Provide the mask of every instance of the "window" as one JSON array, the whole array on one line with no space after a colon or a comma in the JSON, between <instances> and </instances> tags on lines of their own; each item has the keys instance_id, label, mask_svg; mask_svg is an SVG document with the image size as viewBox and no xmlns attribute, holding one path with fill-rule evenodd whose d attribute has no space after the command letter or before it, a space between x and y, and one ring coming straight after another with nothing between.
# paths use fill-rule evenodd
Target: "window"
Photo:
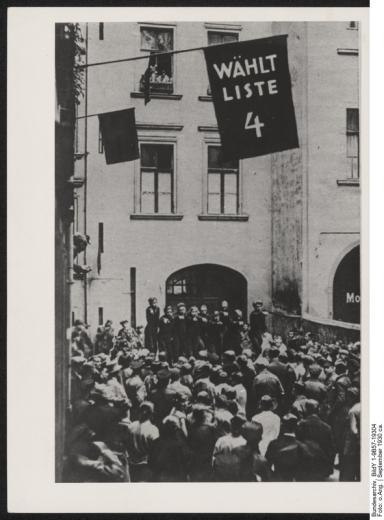
<instances>
[{"instance_id":1,"label":"window","mask_svg":"<svg viewBox=\"0 0 384 520\"><path fill-rule=\"evenodd\" d=\"M197 282L195 273L192 271L187 273L184 269L180 274L171 278L167 282L167 294L170 295L180 296L183 295L197 295Z\"/></svg>"},{"instance_id":2,"label":"window","mask_svg":"<svg viewBox=\"0 0 384 520\"><path fill-rule=\"evenodd\" d=\"M144 67L150 66L150 73L149 82L150 92L156 93L173 94L173 54L166 54L161 56L151 56L148 63ZM155 53L172 51L174 38L173 35L173 29L169 29L149 27L141 27L140 34L141 41L140 45L141 51L146 51L150 55ZM144 73L140 80L140 92L144 91L145 87Z\"/></svg>"},{"instance_id":3,"label":"window","mask_svg":"<svg viewBox=\"0 0 384 520\"><path fill-rule=\"evenodd\" d=\"M239 37L238 33L223 32L217 31L208 31L207 36L208 34L208 45L216 45L228 43L238 41ZM207 91L207 95L211 97L211 91L209 86L208 85Z\"/></svg>"},{"instance_id":4,"label":"window","mask_svg":"<svg viewBox=\"0 0 384 520\"><path fill-rule=\"evenodd\" d=\"M101 221L98 225L98 249L100 253L104 253L104 226L102 222Z\"/></svg>"},{"instance_id":5,"label":"window","mask_svg":"<svg viewBox=\"0 0 384 520\"><path fill-rule=\"evenodd\" d=\"M99 23L99 40L104 40L104 23Z\"/></svg>"},{"instance_id":6,"label":"window","mask_svg":"<svg viewBox=\"0 0 384 520\"><path fill-rule=\"evenodd\" d=\"M346 115L347 119L346 123L347 147L347 156L348 166L347 177L351 179L359 179L359 110L356 108L347 108Z\"/></svg>"},{"instance_id":7,"label":"window","mask_svg":"<svg viewBox=\"0 0 384 520\"><path fill-rule=\"evenodd\" d=\"M173 171L173 145L163 144L141 144L141 213L156 213L165 214L174 213L174 209L173 194L174 190Z\"/></svg>"},{"instance_id":8,"label":"window","mask_svg":"<svg viewBox=\"0 0 384 520\"><path fill-rule=\"evenodd\" d=\"M239 165L238 160L225 161L222 156L221 146L208 146L208 189L207 206L208 214L230 214L234 215L239 213Z\"/></svg>"}]
</instances>

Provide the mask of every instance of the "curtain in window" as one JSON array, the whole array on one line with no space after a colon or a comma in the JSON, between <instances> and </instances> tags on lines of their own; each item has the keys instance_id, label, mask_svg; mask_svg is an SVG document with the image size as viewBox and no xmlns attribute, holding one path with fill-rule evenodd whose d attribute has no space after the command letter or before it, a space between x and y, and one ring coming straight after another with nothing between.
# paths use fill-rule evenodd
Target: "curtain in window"
<instances>
[{"instance_id":1,"label":"curtain in window","mask_svg":"<svg viewBox=\"0 0 384 520\"><path fill-rule=\"evenodd\" d=\"M164 30L152 28L141 28L141 50L164 51L169 51L173 50L173 30Z\"/></svg>"}]
</instances>

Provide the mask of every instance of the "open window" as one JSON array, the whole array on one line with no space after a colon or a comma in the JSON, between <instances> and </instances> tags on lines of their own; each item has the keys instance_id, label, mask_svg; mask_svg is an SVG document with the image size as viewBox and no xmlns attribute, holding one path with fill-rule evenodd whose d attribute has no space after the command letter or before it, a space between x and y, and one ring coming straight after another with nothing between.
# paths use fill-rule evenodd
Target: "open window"
<instances>
[{"instance_id":1,"label":"open window","mask_svg":"<svg viewBox=\"0 0 384 520\"><path fill-rule=\"evenodd\" d=\"M155 54L174 50L174 36L172 28L161 28L144 26L140 28L140 50L146 52L151 59L149 60L150 72L149 84L151 93L172 94L174 89L174 73L173 54L155 55ZM139 88L140 92L144 92L144 70L141 78ZM146 63L144 68L148 68L148 63Z\"/></svg>"}]
</instances>

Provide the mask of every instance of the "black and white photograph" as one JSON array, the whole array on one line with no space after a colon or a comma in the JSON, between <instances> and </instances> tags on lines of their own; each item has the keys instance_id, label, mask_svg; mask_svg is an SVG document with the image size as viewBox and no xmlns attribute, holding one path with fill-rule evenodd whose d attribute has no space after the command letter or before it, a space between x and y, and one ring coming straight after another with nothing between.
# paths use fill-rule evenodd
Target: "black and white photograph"
<instances>
[{"instance_id":1,"label":"black and white photograph","mask_svg":"<svg viewBox=\"0 0 384 520\"><path fill-rule=\"evenodd\" d=\"M360 29L358 21L157 21L149 17L129 22L55 23L55 479L57 483L333 482L360 482L360 423L361 365L360 318L360 255L362 162L360 155Z\"/></svg>"}]
</instances>

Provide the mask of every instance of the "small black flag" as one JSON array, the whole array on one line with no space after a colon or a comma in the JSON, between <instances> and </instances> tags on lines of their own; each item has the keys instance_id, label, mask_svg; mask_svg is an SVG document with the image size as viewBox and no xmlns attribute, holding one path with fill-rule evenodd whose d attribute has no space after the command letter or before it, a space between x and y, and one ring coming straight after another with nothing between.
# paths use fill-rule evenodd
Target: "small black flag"
<instances>
[{"instance_id":1,"label":"small black flag","mask_svg":"<svg viewBox=\"0 0 384 520\"><path fill-rule=\"evenodd\" d=\"M130 108L123 110L100 114L98 115L99 119L103 145L104 147L106 162L108 165L127 161L131 161L140 157L139 152L137 132L135 118L134 108Z\"/></svg>"},{"instance_id":2,"label":"small black flag","mask_svg":"<svg viewBox=\"0 0 384 520\"><path fill-rule=\"evenodd\" d=\"M156 63L155 58L150 55L148 63L148 66L143 76L143 85L144 99L145 105L151 100L150 95L150 87L151 77L156 67Z\"/></svg>"}]
</instances>

